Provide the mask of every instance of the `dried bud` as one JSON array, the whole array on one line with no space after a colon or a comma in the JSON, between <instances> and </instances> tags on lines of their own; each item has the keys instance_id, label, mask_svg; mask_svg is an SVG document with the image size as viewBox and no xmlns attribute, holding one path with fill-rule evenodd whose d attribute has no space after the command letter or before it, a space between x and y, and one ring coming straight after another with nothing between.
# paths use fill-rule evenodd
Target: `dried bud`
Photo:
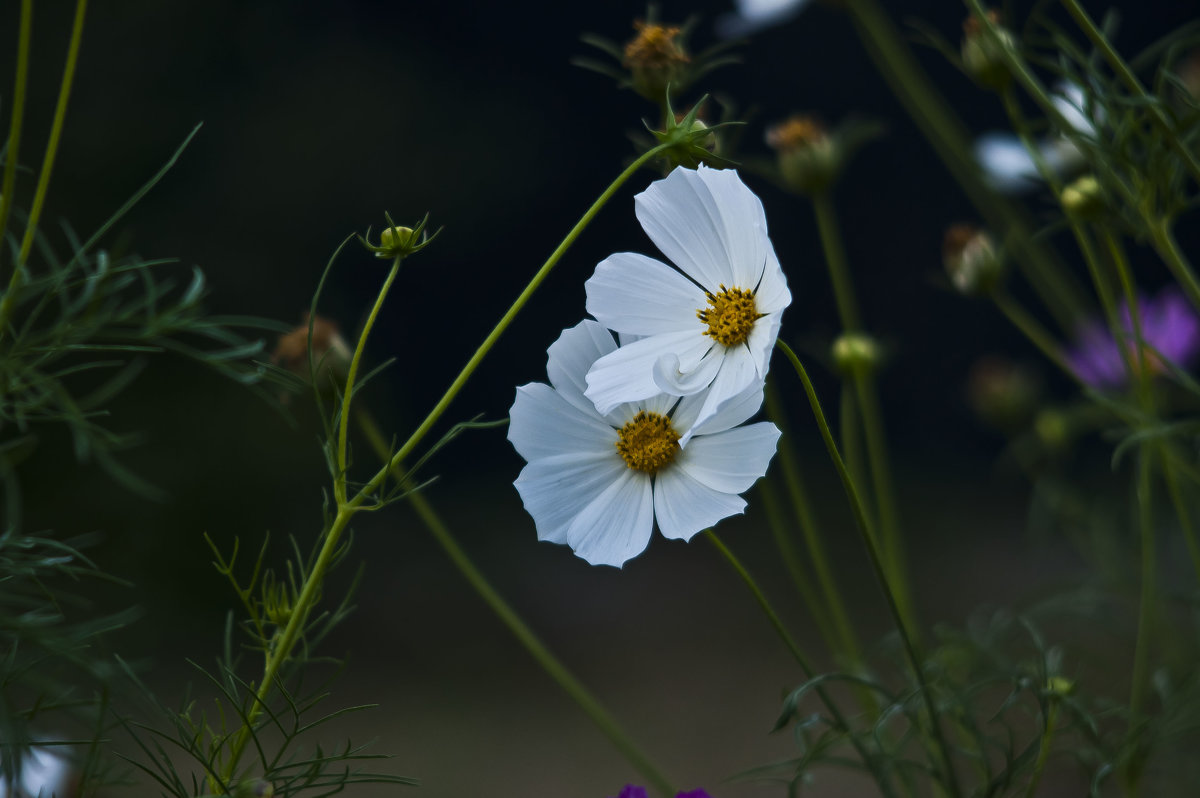
<instances>
[{"instance_id":1,"label":"dried bud","mask_svg":"<svg viewBox=\"0 0 1200 798\"><path fill-rule=\"evenodd\" d=\"M690 59L682 41L682 29L649 22L637 21L634 27L638 33L625 45L623 64L631 70L632 86L640 95L653 102L661 104L667 96L668 86L673 93L681 90L687 83Z\"/></svg>"},{"instance_id":2,"label":"dried bud","mask_svg":"<svg viewBox=\"0 0 1200 798\"><path fill-rule=\"evenodd\" d=\"M968 224L955 224L948 229L943 240L943 264L952 283L961 293L973 295L989 293L996 285L1002 273L1002 260L991 238L986 232Z\"/></svg>"},{"instance_id":3,"label":"dried bud","mask_svg":"<svg viewBox=\"0 0 1200 798\"><path fill-rule=\"evenodd\" d=\"M880 349L874 339L864 333L848 332L838 337L832 345L832 353L835 367L840 374L851 376L870 373L877 367L881 359Z\"/></svg>"},{"instance_id":4,"label":"dried bud","mask_svg":"<svg viewBox=\"0 0 1200 798\"><path fill-rule=\"evenodd\" d=\"M786 121L768 129L765 142L777 152L777 162L780 173L788 186L799 193L809 195L824 192L831 186L841 166L842 154L835 137L830 135L821 123L809 116L794 115Z\"/></svg>"},{"instance_id":5,"label":"dried bud","mask_svg":"<svg viewBox=\"0 0 1200 798\"><path fill-rule=\"evenodd\" d=\"M1094 176L1089 174L1078 178L1063 188L1061 199L1062 206L1067 215L1077 219L1090 220L1098 218L1104 214L1106 208L1106 204L1102 187Z\"/></svg>"},{"instance_id":6,"label":"dried bud","mask_svg":"<svg viewBox=\"0 0 1200 798\"><path fill-rule=\"evenodd\" d=\"M341 383L346 379L353 352L338 331L337 325L329 320L318 316L312 319L311 329L312 359L317 385L324 388L332 382ZM308 313L305 313L305 322L280 338L271 361L306 380L310 377Z\"/></svg>"},{"instance_id":7,"label":"dried bud","mask_svg":"<svg viewBox=\"0 0 1200 798\"><path fill-rule=\"evenodd\" d=\"M998 12L991 10L986 13L995 30L995 38L989 36L985 26L976 16L969 16L963 23L964 34L961 47L961 55L964 69L980 86L996 91L1003 91L1011 80L1011 74L1002 56L1004 50L1013 48L1015 44L1012 34L1001 25Z\"/></svg>"},{"instance_id":8,"label":"dried bud","mask_svg":"<svg viewBox=\"0 0 1200 798\"><path fill-rule=\"evenodd\" d=\"M967 399L973 411L988 425L1003 432L1012 433L1025 427L1035 410L1041 394L1041 382L1031 370L999 357L984 357L971 366L967 381Z\"/></svg>"}]
</instances>

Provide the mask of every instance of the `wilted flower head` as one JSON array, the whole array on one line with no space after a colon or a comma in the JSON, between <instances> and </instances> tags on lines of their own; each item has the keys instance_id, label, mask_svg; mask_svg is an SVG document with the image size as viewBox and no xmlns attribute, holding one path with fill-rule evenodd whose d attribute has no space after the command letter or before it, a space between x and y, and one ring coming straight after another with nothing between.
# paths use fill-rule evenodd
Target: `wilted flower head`
<instances>
[{"instance_id":1,"label":"wilted flower head","mask_svg":"<svg viewBox=\"0 0 1200 798\"><path fill-rule=\"evenodd\" d=\"M317 315L311 323L312 363L316 369L317 385L324 385L326 375L339 382L345 379L352 356L352 351L333 321ZM306 312L304 323L280 337L272 357L273 362L305 380L310 378L309 341L309 316Z\"/></svg>"},{"instance_id":2,"label":"wilted flower head","mask_svg":"<svg viewBox=\"0 0 1200 798\"><path fill-rule=\"evenodd\" d=\"M995 38L990 36L978 18L973 15L967 17L963 24L963 39L961 47L961 55L964 69L981 86L998 91L1004 89L1011 80L1011 74L1001 54L1003 50L1015 46L1012 34L1000 24L999 14L994 10L988 10L987 16L995 31Z\"/></svg>"},{"instance_id":3,"label":"wilted flower head","mask_svg":"<svg viewBox=\"0 0 1200 798\"><path fill-rule=\"evenodd\" d=\"M652 22L636 21L635 25L636 35L624 47L623 65L630 69L633 88L641 95L652 102L661 103L667 95L668 87L675 93L685 87L691 59L683 43L683 31L681 27L667 26Z\"/></svg>"},{"instance_id":4,"label":"wilted flower head","mask_svg":"<svg viewBox=\"0 0 1200 798\"><path fill-rule=\"evenodd\" d=\"M949 278L956 289L967 294L977 294L986 293L994 288L1002 272L1002 260L990 235L972 225L959 223L948 228L943 239L943 263Z\"/></svg>"},{"instance_id":5,"label":"wilted flower head","mask_svg":"<svg viewBox=\"0 0 1200 798\"><path fill-rule=\"evenodd\" d=\"M812 194L824 191L831 185L841 165L841 159L837 141L820 122L810 116L796 114L778 125L768 128L765 141L777 153L777 162L780 174L789 187L802 194Z\"/></svg>"},{"instance_id":6,"label":"wilted flower head","mask_svg":"<svg viewBox=\"0 0 1200 798\"><path fill-rule=\"evenodd\" d=\"M527 464L514 484L534 521L539 539L568 545L588 563L619 566L645 549L656 521L664 537L686 540L728 516L743 513L746 503L739 495L765 473L780 432L766 421L739 427L761 408L763 382L750 386L707 420L699 419L705 393L683 398L662 394L619 405L601 414L584 394L585 377L594 362L618 349L612 334L596 321L586 320L563 333L549 349L547 372L551 384L533 383L519 387L510 414L509 439ZM679 443L683 436L694 436L685 450Z\"/></svg>"},{"instance_id":7,"label":"wilted flower head","mask_svg":"<svg viewBox=\"0 0 1200 798\"><path fill-rule=\"evenodd\" d=\"M1120 311L1121 341L1115 340L1107 325L1098 320L1089 322L1078 330L1075 344L1064 352L1066 361L1079 380L1092 387L1102 389L1118 388L1128 384L1130 376L1125 365L1124 349L1135 370L1139 365L1153 375L1168 373L1169 367L1188 368L1200 353L1200 319L1188 301L1176 287L1168 287L1152 300L1139 298L1138 305L1144 348L1140 353L1136 351L1136 337L1128 306L1123 306Z\"/></svg>"}]
</instances>

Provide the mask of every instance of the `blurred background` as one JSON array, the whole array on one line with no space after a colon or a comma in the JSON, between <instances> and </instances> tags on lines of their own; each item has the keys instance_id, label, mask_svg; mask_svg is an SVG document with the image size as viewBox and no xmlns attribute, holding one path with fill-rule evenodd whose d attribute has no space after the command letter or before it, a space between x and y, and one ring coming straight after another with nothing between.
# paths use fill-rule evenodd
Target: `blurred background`
<instances>
[{"instance_id":1,"label":"blurred background","mask_svg":"<svg viewBox=\"0 0 1200 798\"><path fill-rule=\"evenodd\" d=\"M386 430L402 437L426 412L562 236L636 151L629 139L655 111L644 99L569 61L598 53L579 39L586 32L624 43L647 8L639 3L162 2L94 0L45 221L89 233L146 181L199 123L203 126L170 174L111 234L106 245L205 269L213 312L257 315L299 325L329 256L350 233L429 216L442 238L405 266L367 349L370 361L397 360L363 397ZM1076 560L1052 543L1033 548L1022 532L1028 489L1016 472L995 467L1004 442L977 423L963 399L966 371L982 353L1037 358L989 305L955 295L941 272L944 228L977 217L885 86L838 9L816 3L735 49L742 63L715 72L693 90L732 99L746 127L738 156L765 158L764 127L800 110L835 124L851 114L881 121L889 132L857 155L835 194L867 326L889 347L881 387L925 620L959 622L978 604L1009 600L1070 571ZM510 483L522 465L499 429L468 434L436 457L426 475L441 475L428 492L486 573L680 781L728 797L766 793L751 785L719 786L719 780L792 751L787 735L768 737L781 694L799 678L738 583L704 543L687 546L658 539L623 571L590 568L564 548L539 543ZM98 602L143 607L144 619L117 641L171 702L191 675L183 659L210 664L234 598L210 565L204 532L227 547L236 535L252 549L268 530L280 557L291 534L307 545L319 528L326 477L316 414L303 397L281 409L184 360L156 358L114 411L111 426L145 436L123 461L166 493L161 502L129 495L96 469L73 462L68 442L50 431L24 473L27 528L102 534L96 560L137 587L105 590ZM358 611L326 651L350 659L333 700L383 704L346 728L397 758L381 767L421 779L429 798L474 794L606 796L637 777L531 662L468 589L404 507L357 522L354 559L367 563ZM658 255L634 220L632 196L658 175L646 170L623 189L578 242L450 410L448 421L505 417L516 385L544 379L545 347L584 315L583 282L604 256L622 249ZM836 405L836 379L821 363L838 324L808 202L748 174L766 206L770 232L794 294L782 336L810 354L828 407ZM807 415L792 418L844 581L868 631L883 633L882 608ZM73 3L37 2L26 157L37 157L51 118ZM334 266L319 309L352 337L386 273L386 265L351 243ZM979 132L1006 126L1001 107L929 47L916 54L969 126ZM1188 3L1123 1L1118 47L1131 54L1195 16ZM779 575L752 499L749 515L722 525L725 537L771 584ZM889 2L894 18L919 20L957 43L965 10L958 3ZM714 20L732 9L724 2L663 2L659 17L671 23L695 14L694 51L715 43ZM16 3L6 3L0 31L15 37ZM1028 203L1035 215L1048 211L1048 199L1034 193ZM1013 3L1008 18L1026 16L1030 4ZM798 608L785 608L798 629L806 623ZM1070 391L1045 369L1051 391ZM852 781L823 795L854 794Z\"/></svg>"}]
</instances>

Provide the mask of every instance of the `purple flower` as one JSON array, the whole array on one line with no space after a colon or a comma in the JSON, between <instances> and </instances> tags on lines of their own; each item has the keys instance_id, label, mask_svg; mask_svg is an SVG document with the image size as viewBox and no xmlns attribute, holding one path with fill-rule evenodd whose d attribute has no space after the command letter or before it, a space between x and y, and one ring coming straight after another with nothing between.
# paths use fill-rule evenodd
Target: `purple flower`
<instances>
[{"instance_id":1,"label":"purple flower","mask_svg":"<svg viewBox=\"0 0 1200 798\"><path fill-rule=\"evenodd\" d=\"M1165 288L1154 300L1139 298L1138 305L1144 345L1141 361L1150 374L1167 373L1169 364L1181 368L1189 367L1200 350L1200 319L1187 300L1176 287ZM1075 344L1064 352L1067 364L1081 381L1094 388L1118 388L1127 384L1129 378L1120 347L1127 347L1135 368L1139 361L1135 349L1135 335L1127 304L1120 311L1120 322L1123 334L1121 343L1114 339L1107 325L1099 321L1088 322L1078 330Z\"/></svg>"},{"instance_id":2,"label":"purple flower","mask_svg":"<svg viewBox=\"0 0 1200 798\"><path fill-rule=\"evenodd\" d=\"M645 788L634 785L626 785L616 798L648 798ZM701 789L691 791L681 792L677 794L676 798L712 798L707 792Z\"/></svg>"}]
</instances>

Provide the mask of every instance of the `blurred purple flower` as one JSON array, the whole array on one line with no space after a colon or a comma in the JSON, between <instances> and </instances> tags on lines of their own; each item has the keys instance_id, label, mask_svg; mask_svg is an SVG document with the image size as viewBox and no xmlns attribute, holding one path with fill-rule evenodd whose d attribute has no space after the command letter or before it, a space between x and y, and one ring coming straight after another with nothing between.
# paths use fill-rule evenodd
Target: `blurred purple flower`
<instances>
[{"instance_id":1,"label":"blurred purple flower","mask_svg":"<svg viewBox=\"0 0 1200 798\"><path fill-rule=\"evenodd\" d=\"M645 788L634 785L626 785L616 798L648 798ZM677 793L676 798L712 798L707 792L701 789L691 791Z\"/></svg>"},{"instance_id":2,"label":"blurred purple flower","mask_svg":"<svg viewBox=\"0 0 1200 798\"><path fill-rule=\"evenodd\" d=\"M1172 287L1164 290L1153 300L1139 298L1138 305L1145 350L1143 360L1151 375L1168 372L1167 363L1182 369L1190 366L1200 351L1200 318L1179 289ZM1128 346L1132 355L1135 337L1128 306L1124 304L1120 310L1120 321L1125 341L1118 345L1106 324L1100 321L1091 321L1082 326L1077 333L1075 345L1063 352L1067 363L1081 381L1094 388L1119 388L1129 381L1120 346Z\"/></svg>"}]
</instances>

